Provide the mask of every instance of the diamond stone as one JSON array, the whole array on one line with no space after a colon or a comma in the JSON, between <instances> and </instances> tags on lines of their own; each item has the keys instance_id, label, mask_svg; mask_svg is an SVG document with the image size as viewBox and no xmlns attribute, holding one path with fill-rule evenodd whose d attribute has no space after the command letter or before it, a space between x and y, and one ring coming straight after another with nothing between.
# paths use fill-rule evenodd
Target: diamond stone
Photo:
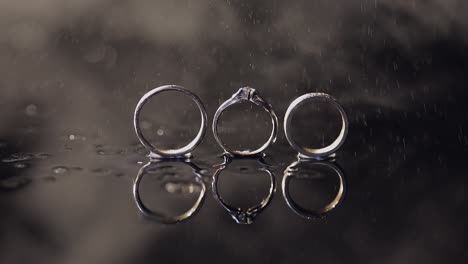
<instances>
[{"instance_id":1,"label":"diamond stone","mask_svg":"<svg viewBox=\"0 0 468 264\"><path fill-rule=\"evenodd\" d=\"M249 87L242 87L235 93L235 97L242 99L249 100L253 97L252 96L256 93L256 90L253 88Z\"/></svg>"}]
</instances>

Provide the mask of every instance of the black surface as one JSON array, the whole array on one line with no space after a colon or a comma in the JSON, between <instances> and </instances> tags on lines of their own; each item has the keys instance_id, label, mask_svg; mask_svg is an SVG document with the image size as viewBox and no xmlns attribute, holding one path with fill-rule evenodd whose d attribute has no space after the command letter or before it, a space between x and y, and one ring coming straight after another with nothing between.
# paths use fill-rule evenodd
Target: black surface
<instances>
[{"instance_id":1,"label":"black surface","mask_svg":"<svg viewBox=\"0 0 468 264\"><path fill-rule=\"evenodd\" d=\"M8 0L0 3L0 263L345 263L464 263L464 178L466 173L467 119L466 97L468 54L468 36L467 3L459 1L247 1L241 2L219 1L96 1L23 3ZM163 225L141 217L132 196L132 184L139 168L148 161L132 130L132 114L138 99L150 89L165 84L179 84L198 94L206 105L210 121L217 107L241 86L253 86L274 106L281 123L288 104L302 93L318 91L329 93L340 101L349 115L350 128L347 140L335 158L347 178L347 192L342 204L322 219L309 220L296 215L285 203L280 186L284 169L297 158L286 141L281 127L277 142L265 152L277 182L276 192L270 205L257 215L251 225L238 225L216 201L208 188L204 204L195 216L178 225ZM246 207L263 199L269 183L250 161L236 161L221 186L226 199ZM190 135L198 121L188 106L173 97L154 106L148 118L152 135L157 135L158 124L164 123L163 143L180 141ZM179 211L190 206L195 194L169 194L162 183L173 178L192 187L190 171L174 163L167 171L160 171L145 184L145 201L154 208ZM225 128L231 141L255 141L267 130L263 121L239 108L239 118ZM202 169L208 187L216 164L222 163L221 152L209 129L203 142L194 152L193 162ZM315 184L299 186L297 196L306 204L323 202L336 187L321 181L320 189ZM315 143L328 134L319 125L329 126L326 112L321 118L305 121L307 129L300 133Z\"/></svg>"}]
</instances>

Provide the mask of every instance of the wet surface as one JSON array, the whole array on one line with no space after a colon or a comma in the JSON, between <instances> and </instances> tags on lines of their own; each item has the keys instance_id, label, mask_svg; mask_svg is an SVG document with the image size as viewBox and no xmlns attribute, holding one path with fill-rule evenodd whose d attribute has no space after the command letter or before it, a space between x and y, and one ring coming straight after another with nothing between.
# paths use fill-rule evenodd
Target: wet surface
<instances>
[{"instance_id":1,"label":"wet surface","mask_svg":"<svg viewBox=\"0 0 468 264\"><path fill-rule=\"evenodd\" d=\"M29 5L8 0L0 2L0 155L0 263L382 263L461 263L464 256L464 218L468 108L466 104L468 29L465 1L347 1L338 4L327 1L262 2L198 1L196 5L181 0L168 4L156 1L73 1L66 7L51 0ZM225 160L209 129L190 161L197 169L177 161L170 164L150 163L138 189L145 207L159 216L181 215L193 209L188 217L172 221L143 212L136 202L134 184L141 169L148 164L147 152L137 140L131 123L134 107L141 96L152 88L167 84L182 85L198 95L205 104L210 122L218 106L240 87L253 86L274 108L281 122L277 142L265 151L264 163L269 173L255 160L234 160L219 174L218 195L213 194L213 177ZM282 130L282 122L289 103L302 94L315 91L326 92L337 98L347 112L350 123L348 138L330 165L296 164L296 154L288 145ZM163 98L147 114L141 128L155 141L165 146L177 146L198 131L198 114L179 101ZM233 146L248 145L268 133L263 113L239 106L223 116L223 138ZM324 109L307 108L293 122L304 122L294 133L305 144L324 144L334 132L336 125L327 123L335 117ZM287 186L289 197L284 190L285 176L290 177ZM272 176L276 187L269 198ZM260 204L261 210L248 211Z\"/></svg>"},{"instance_id":2,"label":"wet surface","mask_svg":"<svg viewBox=\"0 0 468 264\"><path fill-rule=\"evenodd\" d=\"M271 201L258 213L248 215L242 209L235 217L219 204L211 189L212 176L223 161L218 147L206 141L195 151L192 161L199 169L199 175L175 162L171 165L159 166L148 172L153 181L145 182L144 201L150 209L168 215L176 215L184 212L194 204L201 190L195 178L199 177L207 185L204 200L194 215L176 225L145 216L139 210L132 195L132 186L138 172L148 161L136 142L128 146L103 144L97 148L95 143L99 138L74 142L72 150L67 148L72 142L56 138L57 149L43 149L39 152L21 152L14 141L3 141L0 189L2 216L1 224L3 256L16 259L19 248L38 254L46 261L60 263L70 248L77 251L72 259L84 259L86 254L93 254L92 260L101 254L104 259L120 256L122 262L157 259L163 261L194 259L210 256L210 261L229 261L224 258L244 259L243 254L248 254L249 258L284 263L294 259L298 261L314 258L340 262L346 259L358 263L361 258L378 260L381 254L390 254L395 250L417 250L413 258L422 258L428 254L448 258L448 253L457 251L464 236L457 231L463 224L455 213L464 203L463 173L453 164L457 158L447 160L449 150L439 146L437 153L423 150L437 147L434 140L383 140L381 134L372 131L387 130L373 126L373 121L368 120L368 126L354 123L347 142L337 154L334 163L339 165L346 179L346 191L338 206L325 213L311 216L292 209L286 200L281 185L286 174L293 172L296 181L310 181L290 188L294 202L311 210L318 210L333 200L339 188L336 175L312 166L287 168L298 159L283 138L267 151L266 160L277 184ZM263 199L270 185L268 175L258 169L253 162L235 161L229 170L221 174L222 196L231 203L249 206L256 204ZM375 121L388 128L397 124L414 128L409 117L407 122ZM430 254L423 250L429 247L438 249ZM236 177L243 176L242 182L236 182ZM325 185L319 182L329 180Z\"/></svg>"}]
</instances>

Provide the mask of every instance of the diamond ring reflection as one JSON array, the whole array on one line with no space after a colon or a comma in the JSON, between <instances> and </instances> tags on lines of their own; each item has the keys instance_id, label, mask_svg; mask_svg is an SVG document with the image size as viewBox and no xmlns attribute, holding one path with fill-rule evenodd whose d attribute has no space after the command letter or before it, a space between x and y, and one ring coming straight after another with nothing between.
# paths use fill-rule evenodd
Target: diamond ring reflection
<instances>
[{"instance_id":1,"label":"diamond ring reflection","mask_svg":"<svg viewBox=\"0 0 468 264\"><path fill-rule=\"evenodd\" d=\"M216 112L213 119L212 128L214 136L217 142L223 149L227 153L240 156L245 156L258 154L268 148L271 144L275 142L277 133L278 124L278 120L276 115L271 105L266 102L258 93L255 89L248 87L241 88L219 107ZM266 143L265 142L262 146L255 150L235 150L231 149L223 143L221 139L218 134L218 122L221 115L224 110L233 105L243 102L250 102L256 105L261 107L269 114L271 118L272 128L270 136Z\"/></svg>"},{"instance_id":2,"label":"diamond ring reflection","mask_svg":"<svg viewBox=\"0 0 468 264\"><path fill-rule=\"evenodd\" d=\"M156 162L150 162L140 168L133 184L133 193L134 199L139 210L145 217L156 222L164 224L177 224L188 220L198 212L203 204L205 196L206 188L202 178L201 169L189 160L161 160ZM191 185L187 188L190 192L193 189L197 189L200 193L197 199L191 208L182 214L174 216L168 216L153 210L147 207L142 200L140 193L140 184L143 178L147 175L162 172L170 166L169 163L178 163L189 167L192 169L194 176L194 182L196 185Z\"/></svg>"},{"instance_id":3,"label":"diamond ring reflection","mask_svg":"<svg viewBox=\"0 0 468 264\"><path fill-rule=\"evenodd\" d=\"M299 159L288 166L284 172L284 175L282 181L282 188L283 196L289 208L298 215L307 219L315 219L322 218L327 214L338 207L342 202L344 198L346 189L346 183L343 171L334 162ZM293 199L290 193L290 182L293 180L317 180L321 178L320 172L324 170L329 171L335 174L338 178L339 183L338 190L331 202L320 208L316 209L307 209L303 207Z\"/></svg>"},{"instance_id":4,"label":"diamond ring reflection","mask_svg":"<svg viewBox=\"0 0 468 264\"><path fill-rule=\"evenodd\" d=\"M338 103L336 99L329 95L324 93L309 93L301 96L294 100L289 106L286 112L284 122L284 130L286 138L292 148L296 150L301 158L308 158L323 159L335 153L343 144L346 138L348 130L348 118L342 106ZM291 124L292 118L296 110L302 105L307 102L313 102L315 101L322 101L330 104L339 111L341 118L342 126L338 136L331 144L325 147L316 149L300 146L293 137Z\"/></svg>"},{"instance_id":5,"label":"diamond ring reflection","mask_svg":"<svg viewBox=\"0 0 468 264\"><path fill-rule=\"evenodd\" d=\"M268 167L263 158L263 156L255 158L257 162L258 166L256 169L267 173L269 177L270 181L269 194L265 197L264 197L260 203L247 209L238 208L227 203L221 196L219 192L218 183L220 174L232 163L233 157L229 155L224 155L224 161L215 172L213 176L212 185L212 190L215 198L220 205L229 213L236 223L241 224L250 224L254 221L255 217L269 205L273 197L275 191L276 185L275 177ZM246 159L244 158L234 158L237 159Z\"/></svg>"},{"instance_id":6,"label":"diamond ring reflection","mask_svg":"<svg viewBox=\"0 0 468 264\"><path fill-rule=\"evenodd\" d=\"M184 155L188 156L188 153L198 146L205 134L206 129L207 125L207 116L205 108L203 104L199 98L194 94L186 89L180 86L174 85L164 85L156 88L150 91L143 96L138 103L135 109L133 121L136 134L138 138L142 145L150 151L150 157L157 158L179 158L184 156ZM194 139L190 143L183 147L178 149L159 149L152 145L143 135L140 125L140 117L141 111L143 107L151 97L164 92L169 92L167 91L172 91L181 93L190 97L197 105L201 115L201 123L199 131Z\"/></svg>"}]
</instances>

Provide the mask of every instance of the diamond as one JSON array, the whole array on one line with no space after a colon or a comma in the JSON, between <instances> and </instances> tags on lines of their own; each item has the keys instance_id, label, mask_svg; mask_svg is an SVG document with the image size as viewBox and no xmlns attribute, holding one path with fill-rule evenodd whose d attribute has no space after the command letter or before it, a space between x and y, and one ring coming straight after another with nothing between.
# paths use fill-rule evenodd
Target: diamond
<instances>
[{"instance_id":1,"label":"diamond","mask_svg":"<svg viewBox=\"0 0 468 264\"><path fill-rule=\"evenodd\" d=\"M250 100L256 92L257 91L253 88L249 87L243 87L241 88L233 95L237 98L246 100Z\"/></svg>"}]
</instances>

